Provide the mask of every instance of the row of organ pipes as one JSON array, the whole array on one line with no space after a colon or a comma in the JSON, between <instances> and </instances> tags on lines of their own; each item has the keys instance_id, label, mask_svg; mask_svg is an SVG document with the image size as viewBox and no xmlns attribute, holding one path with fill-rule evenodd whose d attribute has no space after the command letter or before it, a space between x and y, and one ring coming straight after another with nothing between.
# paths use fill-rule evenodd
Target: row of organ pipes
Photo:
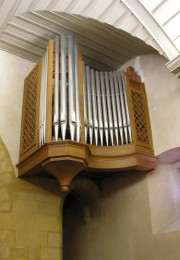
<instances>
[{"instance_id":1,"label":"row of organ pipes","mask_svg":"<svg viewBox=\"0 0 180 260\"><path fill-rule=\"evenodd\" d=\"M83 82L84 104L84 123L81 119L80 106L79 69L78 60L78 44L76 39L71 35L60 34L62 36L56 36L55 40L54 57L53 102L53 109L52 124L53 128L52 135L52 140L56 141L69 139L75 141L80 142L82 127L85 127L85 143L93 145L107 146L122 145L132 143L132 139L130 121L125 87L124 72L119 70L112 72L104 72L93 69L84 62L83 63ZM48 60L48 49L47 49L42 62L42 71L40 101L39 135L40 146L45 143L46 126L47 94Z\"/></svg>"}]
</instances>

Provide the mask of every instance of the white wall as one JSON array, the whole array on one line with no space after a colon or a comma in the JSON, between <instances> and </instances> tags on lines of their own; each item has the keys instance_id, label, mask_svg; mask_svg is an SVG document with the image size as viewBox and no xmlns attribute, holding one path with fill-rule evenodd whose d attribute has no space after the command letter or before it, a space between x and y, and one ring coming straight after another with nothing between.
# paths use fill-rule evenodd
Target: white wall
<instances>
[{"instance_id":1,"label":"white wall","mask_svg":"<svg viewBox=\"0 0 180 260\"><path fill-rule=\"evenodd\" d=\"M18 162L19 152L20 132L21 122L22 102L24 82L24 79L31 70L35 64L32 62L19 57L1 50L0 51L0 134L10 154L11 159L13 164L16 170L15 166Z\"/></svg>"},{"instance_id":2,"label":"white wall","mask_svg":"<svg viewBox=\"0 0 180 260\"><path fill-rule=\"evenodd\" d=\"M180 113L179 115L180 107L180 80L173 74L169 72L165 65L167 61L159 55L151 54L147 55L143 55L127 62L121 69L127 68L129 66L133 66L137 72L141 77L145 84L147 95L150 114L151 123L155 155L158 155L168 150L176 147L180 147L180 136L179 132L180 126Z\"/></svg>"}]
</instances>

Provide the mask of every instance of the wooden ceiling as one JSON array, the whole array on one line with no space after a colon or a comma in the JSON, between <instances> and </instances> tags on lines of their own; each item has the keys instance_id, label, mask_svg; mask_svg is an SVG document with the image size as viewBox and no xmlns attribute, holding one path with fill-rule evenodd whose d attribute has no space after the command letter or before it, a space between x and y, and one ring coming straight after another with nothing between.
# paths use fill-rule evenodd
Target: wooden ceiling
<instances>
[{"instance_id":1,"label":"wooden ceiling","mask_svg":"<svg viewBox=\"0 0 180 260\"><path fill-rule=\"evenodd\" d=\"M2 49L31 60L35 61L44 54L48 40L53 38L58 34L64 33L68 34L73 33L79 42L81 50L87 62L94 67L103 68L109 70L113 68L117 68L131 58L141 54L154 53L159 53L171 61L176 59L179 63L180 43L179 29L174 25L179 21L178 0L154 0L150 1L146 0L79 0L0 0L0 49ZM171 24L172 30L169 29Z\"/></svg>"}]
</instances>

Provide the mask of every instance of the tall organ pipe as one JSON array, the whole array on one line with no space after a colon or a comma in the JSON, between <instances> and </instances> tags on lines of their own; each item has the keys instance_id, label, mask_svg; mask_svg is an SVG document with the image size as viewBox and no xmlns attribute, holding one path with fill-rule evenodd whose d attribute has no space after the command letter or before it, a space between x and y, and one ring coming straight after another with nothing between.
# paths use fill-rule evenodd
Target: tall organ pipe
<instances>
[{"instance_id":1,"label":"tall organ pipe","mask_svg":"<svg viewBox=\"0 0 180 260\"><path fill-rule=\"evenodd\" d=\"M53 117L54 135L55 141L59 140L58 139L59 131L59 58L60 54L59 50L60 44L59 40L59 36L56 36L55 39L55 65L54 88L54 113Z\"/></svg>"},{"instance_id":2,"label":"tall organ pipe","mask_svg":"<svg viewBox=\"0 0 180 260\"><path fill-rule=\"evenodd\" d=\"M86 69L84 61L83 63L83 88L84 92L83 90L84 96L84 115L85 131L85 143L87 143L88 127L88 107L87 103L88 105L87 98L87 91L86 76Z\"/></svg>"},{"instance_id":3,"label":"tall organ pipe","mask_svg":"<svg viewBox=\"0 0 180 260\"><path fill-rule=\"evenodd\" d=\"M74 61L75 77L75 96L76 112L76 141L80 142L80 132L81 126L80 113L80 109L79 104L80 104L79 87L79 82L78 65L78 47L77 42L75 39L74 46Z\"/></svg>"},{"instance_id":4,"label":"tall organ pipe","mask_svg":"<svg viewBox=\"0 0 180 260\"><path fill-rule=\"evenodd\" d=\"M120 136L122 146L123 144L123 130L122 115L120 100L120 95L118 87L117 75L116 72L113 72L114 81L115 91L116 103L117 109L118 125Z\"/></svg>"},{"instance_id":5,"label":"tall organ pipe","mask_svg":"<svg viewBox=\"0 0 180 260\"><path fill-rule=\"evenodd\" d=\"M126 113L127 121L127 127L129 136L129 140L131 144L132 142L132 138L131 129L130 122L129 111L127 101L127 97L125 88L125 84L124 73L122 70L120 73L122 81L122 84L124 96L124 100Z\"/></svg>"},{"instance_id":6,"label":"tall organ pipe","mask_svg":"<svg viewBox=\"0 0 180 260\"><path fill-rule=\"evenodd\" d=\"M86 66L86 71L87 87L87 94L88 110L88 122L89 134L90 144L92 144L93 140L93 123L92 110L92 106L91 91L91 87L90 74L90 70L89 66Z\"/></svg>"},{"instance_id":7,"label":"tall organ pipe","mask_svg":"<svg viewBox=\"0 0 180 260\"><path fill-rule=\"evenodd\" d=\"M109 142L108 141L108 115L107 108L106 95L104 77L104 73L102 72L100 72L100 80L101 86L102 100L102 104L103 118L104 132L105 134L106 144L108 147Z\"/></svg>"},{"instance_id":8,"label":"tall organ pipe","mask_svg":"<svg viewBox=\"0 0 180 260\"><path fill-rule=\"evenodd\" d=\"M97 102L96 97L95 82L95 74L93 69L91 69L91 80L92 96L92 102L93 118L93 125L95 140L95 144L98 145L98 125L97 110Z\"/></svg>"},{"instance_id":9,"label":"tall organ pipe","mask_svg":"<svg viewBox=\"0 0 180 260\"><path fill-rule=\"evenodd\" d=\"M110 90L109 81L108 72L105 72L105 76L106 88L107 106L108 112L108 117L109 129L111 141L112 146L114 144L113 133L113 124L112 113L112 109L110 95Z\"/></svg>"},{"instance_id":10,"label":"tall organ pipe","mask_svg":"<svg viewBox=\"0 0 180 260\"><path fill-rule=\"evenodd\" d=\"M67 94L66 77L66 72L67 68L66 67L66 36L63 34L61 34L61 48L60 46L61 54L61 60L60 58L61 63L60 72L61 78L60 85L61 83L60 92L60 122L61 126L62 140L65 140L66 136L67 122Z\"/></svg>"},{"instance_id":11,"label":"tall organ pipe","mask_svg":"<svg viewBox=\"0 0 180 260\"><path fill-rule=\"evenodd\" d=\"M97 70L96 73L96 88L97 98L97 102L98 118L99 131L100 139L100 143L102 147L103 144L103 125L102 110L102 102L101 97L100 82L100 74Z\"/></svg>"},{"instance_id":12,"label":"tall organ pipe","mask_svg":"<svg viewBox=\"0 0 180 260\"><path fill-rule=\"evenodd\" d=\"M118 78L119 88L120 95L121 107L122 115L123 127L125 139L126 144L128 144L128 131L127 127L128 129L127 123L128 125L127 121L126 112L125 103L124 96L124 92L122 84L120 71L117 71Z\"/></svg>"},{"instance_id":13,"label":"tall organ pipe","mask_svg":"<svg viewBox=\"0 0 180 260\"><path fill-rule=\"evenodd\" d=\"M117 113L115 99L115 94L114 85L112 72L109 72L109 76L111 89L111 94L112 108L113 120L114 130L116 142L117 146L119 142L118 133L118 128Z\"/></svg>"},{"instance_id":14,"label":"tall organ pipe","mask_svg":"<svg viewBox=\"0 0 180 260\"><path fill-rule=\"evenodd\" d=\"M69 124L71 140L74 140L75 134L75 127L76 117L75 110L75 106L74 85L74 49L73 38L71 34L69 37L68 35L68 83L69 109Z\"/></svg>"}]
</instances>

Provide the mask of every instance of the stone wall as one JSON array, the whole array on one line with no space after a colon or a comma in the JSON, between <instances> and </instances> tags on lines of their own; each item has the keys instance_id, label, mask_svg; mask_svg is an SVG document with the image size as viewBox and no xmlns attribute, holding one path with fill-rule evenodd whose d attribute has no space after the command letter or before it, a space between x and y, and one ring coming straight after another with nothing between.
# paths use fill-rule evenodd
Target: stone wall
<instances>
[{"instance_id":1,"label":"stone wall","mask_svg":"<svg viewBox=\"0 0 180 260\"><path fill-rule=\"evenodd\" d=\"M61 215L60 211L61 205L61 197L57 183L55 180L40 178L33 178L29 180L21 179L16 179L10 157L1 138L0 141L0 259L3 260L7 259L10 260L45 260L43 259L52 260L57 260L61 259L62 248L61 247Z\"/></svg>"}]
</instances>

